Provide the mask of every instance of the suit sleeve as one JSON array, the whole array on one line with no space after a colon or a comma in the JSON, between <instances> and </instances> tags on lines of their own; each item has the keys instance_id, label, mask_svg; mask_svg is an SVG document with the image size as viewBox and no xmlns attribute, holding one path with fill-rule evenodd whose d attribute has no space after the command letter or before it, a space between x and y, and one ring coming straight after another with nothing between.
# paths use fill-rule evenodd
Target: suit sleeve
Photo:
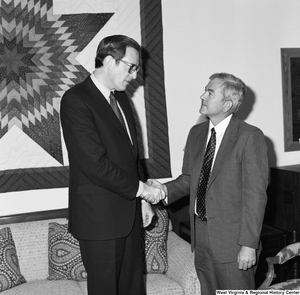
<instances>
[{"instance_id":1,"label":"suit sleeve","mask_svg":"<svg viewBox=\"0 0 300 295\"><path fill-rule=\"evenodd\" d=\"M258 249L259 241L267 199L266 191L268 182L268 169L267 149L263 133L259 129L255 129L249 136L243 153L242 166L242 222L239 237L238 244Z\"/></svg>"},{"instance_id":2,"label":"suit sleeve","mask_svg":"<svg viewBox=\"0 0 300 295\"><path fill-rule=\"evenodd\" d=\"M191 141L191 135L189 134L185 148L183 162L182 170L182 174L172 181L165 183L166 186L168 191L168 204L170 204L176 201L185 196L189 195L190 191L190 180L191 176L190 171L191 167L190 166L191 148L190 148L192 144Z\"/></svg>"},{"instance_id":3,"label":"suit sleeve","mask_svg":"<svg viewBox=\"0 0 300 295\"><path fill-rule=\"evenodd\" d=\"M92 113L85 103L78 95L72 92L66 92L62 99L61 106L61 122L63 129L64 138L68 149L69 158L75 159L76 164L88 180L92 183L102 188L130 199L134 199L138 190L139 182L139 178L133 176L122 169L115 163L111 161L94 122L94 118Z\"/></svg>"}]
</instances>

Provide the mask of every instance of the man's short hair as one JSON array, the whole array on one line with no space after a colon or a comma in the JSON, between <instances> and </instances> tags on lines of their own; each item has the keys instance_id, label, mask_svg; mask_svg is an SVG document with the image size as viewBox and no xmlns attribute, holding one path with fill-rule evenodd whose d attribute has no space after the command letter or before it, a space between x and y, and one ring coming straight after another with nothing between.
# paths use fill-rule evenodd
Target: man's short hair
<instances>
[{"instance_id":1,"label":"man's short hair","mask_svg":"<svg viewBox=\"0 0 300 295\"><path fill-rule=\"evenodd\" d=\"M139 44L133 39L127 36L123 35L113 35L107 37L100 41L100 42L98 46L95 61L95 68L99 68L103 66L103 60L104 60L106 56L111 56L117 61L121 60L124 56L125 56L127 47L130 47L135 49L140 53L141 48Z\"/></svg>"},{"instance_id":2,"label":"man's short hair","mask_svg":"<svg viewBox=\"0 0 300 295\"><path fill-rule=\"evenodd\" d=\"M225 73L216 73L212 75L211 75L209 79L211 80L218 79L223 81L222 87L224 88L222 89L223 95L223 99L226 101L231 101L232 105L231 112L236 113L243 101L247 91L247 88L244 82L240 79L231 74Z\"/></svg>"}]
</instances>

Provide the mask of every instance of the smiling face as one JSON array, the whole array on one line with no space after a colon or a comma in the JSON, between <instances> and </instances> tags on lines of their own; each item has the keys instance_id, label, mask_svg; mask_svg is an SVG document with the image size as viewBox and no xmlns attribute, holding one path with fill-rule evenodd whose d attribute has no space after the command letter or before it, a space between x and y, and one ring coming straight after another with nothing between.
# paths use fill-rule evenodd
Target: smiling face
<instances>
[{"instance_id":1,"label":"smiling face","mask_svg":"<svg viewBox=\"0 0 300 295\"><path fill-rule=\"evenodd\" d=\"M133 48L127 46L125 55L122 59L125 63L119 61L114 60L114 59L110 61L114 64L110 67L109 76L109 78L111 85L110 89L113 90L122 91L126 90L127 85L131 82L132 79L136 79L137 75L137 72L133 72L131 75L129 72L130 66L126 64L127 63L138 65L139 65L139 55L138 51Z\"/></svg>"},{"instance_id":2,"label":"smiling face","mask_svg":"<svg viewBox=\"0 0 300 295\"><path fill-rule=\"evenodd\" d=\"M219 79L214 79L209 82L205 88L205 92L200 97L202 102L200 110L200 113L209 117L212 122L216 125L224 119L229 115L228 110L230 109L229 102L224 100L223 91L222 93L223 87L223 81Z\"/></svg>"}]
</instances>

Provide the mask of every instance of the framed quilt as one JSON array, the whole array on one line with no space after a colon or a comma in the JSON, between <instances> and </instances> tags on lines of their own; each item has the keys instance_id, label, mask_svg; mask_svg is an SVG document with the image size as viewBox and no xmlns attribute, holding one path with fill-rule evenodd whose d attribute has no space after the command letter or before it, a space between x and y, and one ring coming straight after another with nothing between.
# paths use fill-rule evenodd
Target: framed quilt
<instances>
[{"instance_id":1,"label":"framed quilt","mask_svg":"<svg viewBox=\"0 0 300 295\"><path fill-rule=\"evenodd\" d=\"M94 58L99 41L106 36L114 34L123 34L132 37L142 45L143 51L141 58L142 70L138 72L138 77L126 90L135 111L140 151L148 177L155 178L171 177L164 75L162 14L161 9L161 0L34 0L7 0L1 2L0 11L0 192L20 191L24 190L68 187L68 157L61 130L59 115L60 99L66 90L85 79L94 69Z\"/></svg>"}]
</instances>

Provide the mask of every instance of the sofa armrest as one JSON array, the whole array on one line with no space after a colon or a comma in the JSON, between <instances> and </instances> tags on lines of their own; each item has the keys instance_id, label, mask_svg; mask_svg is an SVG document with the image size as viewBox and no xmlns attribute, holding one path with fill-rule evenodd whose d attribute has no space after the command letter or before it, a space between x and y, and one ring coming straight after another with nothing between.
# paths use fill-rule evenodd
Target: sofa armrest
<instances>
[{"instance_id":1,"label":"sofa armrest","mask_svg":"<svg viewBox=\"0 0 300 295\"><path fill-rule=\"evenodd\" d=\"M168 269L166 275L181 285L185 291L185 295L201 295L200 284L195 270L194 261L194 255L191 251L191 245L187 242L181 238L173 231L169 231L168 236L167 244L168 258Z\"/></svg>"}]
</instances>

